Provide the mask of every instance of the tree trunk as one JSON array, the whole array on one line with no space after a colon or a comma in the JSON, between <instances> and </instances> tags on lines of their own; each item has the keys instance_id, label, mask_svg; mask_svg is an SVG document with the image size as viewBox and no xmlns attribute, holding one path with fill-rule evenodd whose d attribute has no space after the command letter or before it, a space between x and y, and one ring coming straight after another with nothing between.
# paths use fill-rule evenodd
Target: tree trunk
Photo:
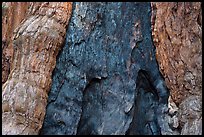
<instances>
[{"instance_id":1,"label":"tree trunk","mask_svg":"<svg viewBox=\"0 0 204 137\"><path fill-rule=\"evenodd\" d=\"M160 134L160 126L157 119L161 118L167 106L168 92L161 76L156 62L154 53L155 49L152 42L151 35L151 25L150 21L151 11L150 3L77 3L73 4L73 13L68 28L66 43L62 51L58 56L56 68L53 74L53 82L50 93L44 123L41 134L132 134ZM145 82L146 86L140 82L141 81Z\"/></svg>"},{"instance_id":2,"label":"tree trunk","mask_svg":"<svg viewBox=\"0 0 204 137\"><path fill-rule=\"evenodd\" d=\"M16 28L26 16L28 11L28 8L30 4L29 2L3 2L2 5L2 83L3 85L6 81L10 72L10 67L12 63L13 55L13 49L12 42L13 32Z\"/></svg>"},{"instance_id":3,"label":"tree trunk","mask_svg":"<svg viewBox=\"0 0 204 137\"><path fill-rule=\"evenodd\" d=\"M170 94L172 98L171 103L175 102L178 108L174 105L178 112L174 114L174 120L172 121L177 121L174 127L171 127L175 130L178 129L181 134L202 134L202 98L201 100L202 92L202 27L202 11L200 2L177 2L173 3L152 3L153 11L152 21L153 31L153 37L154 43L156 47L156 55L161 71L170 90Z\"/></svg>"},{"instance_id":4,"label":"tree trunk","mask_svg":"<svg viewBox=\"0 0 204 137\"><path fill-rule=\"evenodd\" d=\"M159 135L202 134L202 80L201 71L202 65L201 61L202 55L202 16L201 3L197 2L187 3L146 3L136 2L132 3L126 2L110 3L94 2L90 3L84 2L65 3L59 2L4 3L2 20L3 28L2 80L3 88L2 99L2 124L3 134L55 134L82 135L91 134L107 135L111 134L134 135Z\"/></svg>"},{"instance_id":5,"label":"tree trunk","mask_svg":"<svg viewBox=\"0 0 204 137\"><path fill-rule=\"evenodd\" d=\"M39 3L31 3L28 15L26 19L21 23L17 29L15 29L14 36L12 40L12 45L14 49L14 57L12 65L12 69L8 78L8 79L3 86L2 101L2 134L38 134L39 130L42 126L43 121L47 102L47 98L51 83L51 75L56 63L56 57L63 44L64 39L66 31L66 26L70 17L72 8L71 3L54 3L43 2Z\"/></svg>"}]
</instances>

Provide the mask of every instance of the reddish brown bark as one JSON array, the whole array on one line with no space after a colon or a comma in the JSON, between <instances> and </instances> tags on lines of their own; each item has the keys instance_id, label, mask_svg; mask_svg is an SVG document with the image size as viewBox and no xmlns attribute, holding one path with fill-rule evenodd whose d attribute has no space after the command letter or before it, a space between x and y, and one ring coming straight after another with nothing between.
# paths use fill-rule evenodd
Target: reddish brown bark
<instances>
[{"instance_id":1,"label":"reddish brown bark","mask_svg":"<svg viewBox=\"0 0 204 137\"><path fill-rule=\"evenodd\" d=\"M2 24L2 41L3 39L2 47L3 51L2 60L2 83L5 83L2 88L3 89L2 98L2 124L3 134L38 134L43 122L45 113L45 108L47 104L47 95L50 89L51 81L51 75L56 63L56 57L63 44L65 38L66 26L70 17L72 8L71 3L67 3L29 2L24 3L16 2L8 2L3 9ZM168 87L172 98L169 102L169 113L172 117L163 122L171 126L170 132L166 132L169 127L162 129L162 134L202 134L202 84L202 65L201 61L202 55L202 16L201 3L196 2L188 3L152 3L153 10L152 23L153 40L156 47L156 54L159 65ZM81 23L75 25L83 26Z\"/></svg>"},{"instance_id":2,"label":"reddish brown bark","mask_svg":"<svg viewBox=\"0 0 204 137\"><path fill-rule=\"evenodd\" d=\"M14 30L21 22L26 17L30 3L28 2L3 2L2 13L2 84L5 83L7 79L10 72L10 66L12 62L13 52L12 42L11 40L13 36L13 32Z\"/></svg>"},{"instance_id":3,"label":"reddish brown bark","mask_svg":"<svg viewBox=\"0 0 204 137\"><path fill-rule=\"evenodd\" d=\"M201 3L155 3L156 11L156 15L153 33L154 38L154 42L157 49L156 52L158 61L162 72L164 76L167 83L168 87L171 91L172 95L174 101L178 104L187 97L192 94L196 95L200 95L202 86L201 83L202 64L201 60L202 54L201 52L202 48L202 27L201 23L202 18L201 7Z\"/></svg>"},{"instance_id":4,"label":"reddish brown bark","mask_svg":"<svg viewBox=\"0 0 204 137\"><path fill-rule=\"evenodd\" d=\"M45 113L45 109L47 104L47 95L50 88L51 82L51 75L56 63L56 57L63 44L65 38L66 30L66 26L71 15L72 4L68 2L61 3L63 2L36 2L30 4L29 12L27 18L15 29L13 39L12 45L14 49L14 57L12 65L12 69L8 78L8 79L3 86L2 101L2 134L37 134L42 126L43 121Z\"/></svg>"},{"instance_id":5,"label":"reddish brown bark","mask_svg":"<svg viewBox=\"0 0 204 137\"><path fill-rule=\"evenodd\" d=\"M156 57L158 61L161 71L164 77L168 87L170 89L170 93L173 100L179 108L179 125L181 128L181 134L202 134L201 125L202 118L201 106L202 86L202 23L202 11L200 2L175 2L173 3L152 3L153 13L152 19L153 37L154 43L156 47ZM198 111L192 110L196 108ZM188 113L184 113L188 109ZM187 116L192 114L192 117Z\"/></svg>"}]
</instances>

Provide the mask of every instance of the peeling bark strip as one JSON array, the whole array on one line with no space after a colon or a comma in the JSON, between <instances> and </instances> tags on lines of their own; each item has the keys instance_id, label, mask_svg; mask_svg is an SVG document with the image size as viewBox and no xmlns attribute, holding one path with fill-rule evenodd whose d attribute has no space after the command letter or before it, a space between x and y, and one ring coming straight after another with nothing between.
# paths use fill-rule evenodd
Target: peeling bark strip
<instances>
[{"instance_id":1,"label":"peeling bark strip","mask_svg":"<svg viewBox=\"0 0 204 137\"><path fill-rule=\"evenodd\" d=\"M58 53L62 46L65 37L66 31L66 26L71 15L72 3L66 2L37 2L35 3L31 3L27 19L15 30L13 39L14 57L12 69L8 79L3 86L2 101L2 134L37 134L42 126L43 121L45 113L45 109L47 104L47 95L50 88L51 82L51 75L56 63L56 57Z\"/></svg>"},{"instance_id":2,"label":"peeling bark strip","mask_svg":"<svg viewBox=\"0 0 204 137\"><path fill-rule=\"evenodd\" d=\"M12 62L13 56L13 49L12 42L13 32L21 22L26 17L30 3L31 2L3 2L2 5L2 84L6 82L7 79L10 72L10 67Z\"/></svg>"}]
</instances>

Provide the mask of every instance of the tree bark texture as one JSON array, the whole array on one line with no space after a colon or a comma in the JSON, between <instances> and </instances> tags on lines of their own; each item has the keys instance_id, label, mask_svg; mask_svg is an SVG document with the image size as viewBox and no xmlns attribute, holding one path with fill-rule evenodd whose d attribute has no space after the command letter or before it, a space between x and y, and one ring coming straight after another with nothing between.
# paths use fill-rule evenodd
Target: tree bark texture
<instances>
[{"instance_id":1,"label":"tree bark texture","mask_svg":"<svg viewBox=\"0 0 204 137\"><path fill-rule=\"evenodd\" d=\"M184 2L164 3L156 2L152 4L153 13L152 20L152 29L154 43L156 47L156 56L161 72L163 75L170 91L170 95L172 99L172 101L168 103L175 102L177 109L178 114L174 114L178 122L174 127L179 129L180 134L202 134L202 74L202 11L200 2Z\"/></svg>"},{"instance_id":2,"label":"tree bark texture","mask_svg":"<svg viewBox=\"0 0 204 137\"><path fill-rule=\"evenodd\" d=\"M71 19L68 28L65 46L59 55L57 60L57 64L53 74L53 82L49 96L46 114L41 134L132 134L160 134L161 119L166 110L167 106L168 92L162 77L160 74L154 53L155 51L151 37L151 8L150 3L99 3L101 2L87 3L77 2L73 4L73 10ZM139 81L143 81L145 84Z\"/></svg>"},{"instance_id":3,"label":"tree bark texture","mask_svg":"<svg viewBox=\"0 0 204 137\"><path fill-rule=\"evenodd\" d=\"M38 134L43 122L44 117L46 109L48 93L50 89L52 79L51 78L52 72L55 66L56 62L56 57L63 44L66 32L66 27L71 14L72 7L71 3L51 2L37 2L33 3L30 3L29 11L27 16L25 20L16 28L13 35L12 44L14 51L14 57L11 68L12 68L7 81L4 84L2 88L3 91L2 96L2 134ZM13 31L10 28L9 31Z\"/></svg>"},{"instance_id":4,"label":"tree bark texture","mask_svg":"<svg viewBox=\"0 0 204 137\"><path fill-rule=\"evenodd\" d=\"M12 63L13 55L13 49L12 42L13 32L16 27L20 24L23 19L25 19L28 12L29 7L30 3L28 2L3 2L2 5L3 6L2 9L2 84L6 82L7 79L10 72L10 67Z\"/></svg>"},{"instance_id":5,"label":"tree bark texture","mask_svg":"<svg viewBox=\"0 0 204 137\"><path fill-rule=\"evenodd\" d=\"M67 2L3 2L2 31L2 91L2 124L3 134L40 134L45 135L49 134L56 135L60 134L77 135L95 134L106 135L112 134L133 135L171 135L202 134L202 75L202 65L201 61L202 55L202 11L200 2L148 3L136 2L132 3L126 2L75 2L71 3Z\"/></svg>"}]
</instances>

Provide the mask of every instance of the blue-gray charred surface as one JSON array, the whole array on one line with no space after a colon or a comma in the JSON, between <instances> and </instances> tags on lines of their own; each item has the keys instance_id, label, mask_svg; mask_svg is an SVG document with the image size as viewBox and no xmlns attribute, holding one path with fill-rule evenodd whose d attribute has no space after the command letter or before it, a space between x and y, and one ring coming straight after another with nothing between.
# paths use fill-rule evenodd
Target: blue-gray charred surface
<instances>
[{"instance_id":1,"label":"blue-gray charred surface","mask_svg":"<svg viewBox=\"0 0 204 137\"><path fill-rule=\"evenodd\" d=\"M81 3L75 2L73 6L72 16L68 26L65 46L57 58L56 68L53 73L53 80L51 89L49 96L46 114L41 134L132 134L161 134L162 122L162 116L166 112L167 102L169 94L158 67L155 56L155 48L152 41L151 32L151 10L150 3L96 3Z\"/></svg>"}]
</instances>

